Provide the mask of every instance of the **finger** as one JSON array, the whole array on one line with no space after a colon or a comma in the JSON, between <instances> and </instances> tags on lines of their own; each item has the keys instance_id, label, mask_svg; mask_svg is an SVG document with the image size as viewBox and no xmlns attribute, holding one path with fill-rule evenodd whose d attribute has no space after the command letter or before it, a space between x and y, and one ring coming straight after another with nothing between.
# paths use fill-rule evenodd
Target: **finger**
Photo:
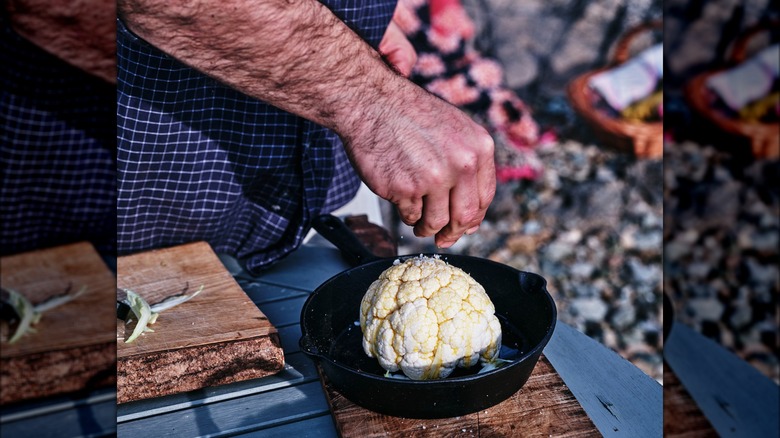
<instances>
[{"instance_id":1,"label":"finger","mask_svg":"<svg viewBox=\"0 0 780 438\"><path fill-rule=\"evenodd\" d=\"M413 226L421 219L422 215L423 203L421 198L413 198L411 199L405 199L397 202L396 207L402 222L409 226Z\"/></svg>"},{"instance_id":2,"label":"finger","mask_svg":"<svg viewBox=\"0 0 780 438\"><path fill-rule=\"evenodd\" d=\"M458 183L450 192L450 222L436 234L436 245L442 248L449 248L470 229L476 226L481 222L479 189L477 183L477 174L473 172L462 174Z\"/></svg>"},{"instance_id":3,"label":"finger","mask_svg":"<svg viewBox=\"0 0 780 438\"><path fill-rule=\"evenodd\" d=\"M381 53L383 53L389 63L400 73L405 77L409 76L417 60L417 55L415 49L395 22L391 22L388 27L379 47Z\"/></svg>"},{"instance_id":4,"label":"finger","mask_svg":"<svg viewBox=\"0 0 780 438\"><path fill-rule=\"evenodd\" d=\"M422 218L414 225L414 234L419 237L425 237L434 235L449 223L449 189L446 188L425 196L423 199Z\"/></svg>"},{"instance_id":5,"label":"finger","mask_svg":"<svg viewBox=\"0 0 780 438\"><path fill-rule=\"evenodd\" d=\"M494 160L494 144L491 136L483 145L483 154L478 164L477 173L477 184L479 196L480 221L484 216L488 208L494 197L496 188L496 172Z\"/></svg>"}]
</instances>

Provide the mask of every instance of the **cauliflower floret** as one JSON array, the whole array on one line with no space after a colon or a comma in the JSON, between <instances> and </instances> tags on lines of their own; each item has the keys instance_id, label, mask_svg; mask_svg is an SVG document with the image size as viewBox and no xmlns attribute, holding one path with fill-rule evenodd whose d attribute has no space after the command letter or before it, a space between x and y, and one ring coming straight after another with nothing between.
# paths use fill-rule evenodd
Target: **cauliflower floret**
<instances>
[{"instance_id":1,"label":"cauliflower floret","mask_svg":"<svg viewBox=\"0 0 780 438\"><path fill-rule=\"evenodd\" d=\"M411 379L422 380L448 377L457 366L468 368L478 362L489 363L497 359L501 343L501 325L495 314L495 308L483 287L464 271L439 259L420 256L393 265L382 273L370 286L361 302L360 323L363 334L363 348L368 356L377 358L381 367L391 372L400 370Z\"/></svg>"}]
</instances>

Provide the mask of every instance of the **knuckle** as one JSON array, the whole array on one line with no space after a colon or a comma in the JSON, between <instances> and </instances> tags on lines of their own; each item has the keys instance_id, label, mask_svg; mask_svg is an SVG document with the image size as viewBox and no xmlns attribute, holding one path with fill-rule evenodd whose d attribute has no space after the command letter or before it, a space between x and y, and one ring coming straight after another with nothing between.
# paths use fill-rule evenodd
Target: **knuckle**
<instances>
[{"instance_id":1,"label":"knuckle","mask_svg":"<svg viewBox=\"0 0 780 438\"><path fill-rule=\"evenodd\" d=\"M469 228L478 224L480 224L485 214L481 211L477 210L473 210L468 212L464 215L460 225L466 228Z\"/></svg>"},{"instance_id":2,"label":"knuckle","mask_svg":"<svg viewBox=\"0 0 780 438\"><path fill-rule=\"evenodd\" d=\"M483 127L479 140L475 143L480 153L484 155L491 155L494 153L494 149L495 145L492 137Z\"/></svg>"},{"instance_id":3,"label":"knuckle","mask_svg":"<svg viewBox=\"0 0 780 438\"><path fill-rule=\"evenodd\" d=\"M451 242L456 241L464 234L448 227L440 231L439 236L442 240Z\"/></svg>"},{"instance_id":4,"label":"knuckle","mask_svg":"<svg viewBox=\"0 0 780 438\"><path fill-rule=\"evenodd\" d=\"M431 229L435 231L438 231L444 228L448 223L448 219L443 217L441 218L434 218L427 222L427 226Z\"/></svg>"},{"instance_id":5,"label":"knuckle","mask_svg":"<svg viewBox=\"0 0 780 438\"><path fill-rule=\"evenodd\" d=\"M449 217L442 215L429 215L424 216L422 220L422 225L425 230L433 233L438 232L447 226L449 222Z\"/></svg>"},{"instance_id":6,"label":"knuckle","mask_svg":"<svg viewBox=\"0 0 780 438\"><path fill-rule=\"evenodd\" d=\"M408 225L411 225L415 223L420 219L421 215L422 214L418 211L413 210L411 209L406 210L406 211L401 213L401 217L404 222Z\"/></svg>"},{"instance_id":7,"label":"knuckle","mask_svg":"<svg viewBox=\"0 0 780 438\"><path fill-rule=\"evenodd\" d=\"M402 222L406 225L408 226L412 226L416 224L417 221L412 218L408 216L403 216L402 214L401 218Z\"/></svg>"},{"instance_id":8,"label":"knuckle","mask_svg":"<svg viewBox=\"0 0 780 438\"><path fill-rule=\"evenodd\" d=\"M464 152L459 158L459 166L462 171L469 174L476 173L479 165L479 157L477 153L473 152Z\"/></svg>"},{"instance_id":9,"label":"knuckle","mask_svg":"<svg viewBox=\"0 0 780 438\"><path fill-rule=\"evenodd\" d=\"M431 187L437 187L443 185L446 179L444 171L440 167L436 165L432 165L427 169L426 174L426 179L428 183Z\"/></svg>"}]
</instances>

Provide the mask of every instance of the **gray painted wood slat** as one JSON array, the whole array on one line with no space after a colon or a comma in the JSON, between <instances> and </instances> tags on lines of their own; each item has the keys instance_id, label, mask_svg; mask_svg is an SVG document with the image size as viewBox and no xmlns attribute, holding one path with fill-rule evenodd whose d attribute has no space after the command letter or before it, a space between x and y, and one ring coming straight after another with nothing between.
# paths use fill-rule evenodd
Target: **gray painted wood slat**
<instances>
[{"instance_id":1,"label":"gray painted wood slat","mask_svg":"<svg viewBox=\"0 0 780 438\"><path fill-rule=\"evenodd\" d=\"M87 437L110 436L116 431L116 424L115 420L116 412L115 396L96 399L83 399L70 403L66 409L39 409L31 411L35 415L27 415L16 420L6 421L9 417L5 417L0 427L4 437L18 437L55 438L71 436L82 436Z\"/></svg>"},{"instance_id":2,"label":"gray painted wood slat","mask_svg":"<svg viewBox=\"0 0 780 438\"><path fill-rule=\"evenodd\" d=\"M322 415L328 412L328 406L319 382L315 381L266 393L262 393L191 408L182 411L170 412L139 420L119 424L117 429L119 437L153 436L157 437L206 436L222 436L253 431L298 421Z\"/></svg>"},{"instance_id":3,"label":"gray painted wood slat","mask_svg":"<svg viewBox=\"0 0 780 438\"><path fill-rule=\"evenodd\" d=\"M300 324L294 324L277 328L283 349L286 355L292 354L300 351L299 341L302 334L300 328Z\"/></svg>"},{"instance_id":4,"label":"gray painted wood slat","mask_svg":"<svg viewBox=\"0 0 780 438\"><path fill-rule=\"evenodd\" d=\"M301 311L304 303L309 295L296 298L262 304L258 306L263 313L275 327L284 326L299 323Z\"/></svg>"},{"instance_id":5,"label":"gray painted wood slat","mask_svg":"<svg viewBox=\"0 0 780 438\"><path fill-rule=\"evenodd\" d=\"M296 438L336 438L338 436L331 414L321 416L270 428L238 435L244 438L288 438L293 435Z\"/></svg>"},{"instance_id":6,"label":"gray painted wood slat","mask_svg":"<svg viewBox=\"0 0 780 438\"><path fill-rule=\"evenodd\" d=\"M544 353L603 436L650 437L662 436L663 420L663 409L662 386L628 361L607 348L568 325L559 321L552 338L546 347Z\"/></svg>"},{"instance_id":7,"label":"gray painted wood slat","mask_svg":"<svg viewBox=\"0 0 780 438\"><path fill-rule=\"evenodd\" d=\"M35 417L69 409L73 409L81 405L88 404L94 404L109 400L115 403L116 395L116 391L110 387L95 390L83 396L69 395L61 395L49 397L40 400L36 400L3 406L0 412L0 423L4 423L21 420L31 417Z\"/></svg>"},{"instance_id":8,"label":"gray painted wood slat","mask_svg":"<svg viewBox=\"0 0 780 438\"><path fill-rule=\"evenodd\" d=\"M267 283L260 281L249 280L244 278L236 278L237 282L254 303L260 306L271 302L280 301L292 298L296 298L309 295L310 291L302 289L276 285Z\"/></svg>"},{"instance_id":9,"label":"gray painted wood slat","mask_svg":"<svg viewBox=\"0 0 780 438\"><path fill-rule=\"evenodd\" d=\"M260 280L265 283L313 291L321 284L334 275L351 267L342 259L339 251L333 246L303 246L258 276L254 276L238 268L228 267L229 271L236 277L254 280ZM223 263L232 263L222 256Z\"/></svg>"}]
</instances>

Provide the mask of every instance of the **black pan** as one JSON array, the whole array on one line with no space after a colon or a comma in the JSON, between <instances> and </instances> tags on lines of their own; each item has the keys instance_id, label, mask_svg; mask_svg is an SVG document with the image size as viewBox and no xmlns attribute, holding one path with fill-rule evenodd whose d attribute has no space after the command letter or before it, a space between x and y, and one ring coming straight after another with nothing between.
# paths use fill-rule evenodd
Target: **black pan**
<instances>
[{"instance_id":1,"label":"black pan","mask_svg":"<svg viewBox=\"0 0 780 438\"><path fill-rule=\"evenodd\" d=\"M411 418L440 418L460 416L490 407L510 397L525 384L554 330L557 312L554 302L546 289L546 280L539 275L522 271L485 259L460 255L441 255L442 259L464 270L484 286L494 305L503 328L503 345L516 350L511 365L477 374L478 365L466 371L459 368L446 379L417 381L385 377L376 360L365 355L361 345L362 334L358 323L361 299L371 283L397 259L404 259L413 256L379 259L367 250L338 218L326 215L315 219L314 225L318 232L341 249L351 264L360 264L329 279L314 291L304 304L301 316L302 335L300 342L301 350L319 364L333 387L351 401L370 410L389 415Z\"/></svg>"}]
</instances>

